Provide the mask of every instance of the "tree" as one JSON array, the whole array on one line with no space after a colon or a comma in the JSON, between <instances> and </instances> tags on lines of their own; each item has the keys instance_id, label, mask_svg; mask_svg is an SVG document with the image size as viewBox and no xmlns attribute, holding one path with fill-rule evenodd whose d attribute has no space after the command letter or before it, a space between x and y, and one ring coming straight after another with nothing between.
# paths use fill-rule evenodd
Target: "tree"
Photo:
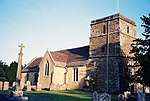
<instances>
[{"instance_id":1,"label":"tree","mask_svg":"<svg viewBox=\"0 0 150 101\"><path fill-rule=\"evenodd\" d=\"M6 63L1 60L0 63L0 81L6 81L6 71L9 66L7 65L6 64Z\"/></svg>"},{"instance_id":2,"label":"tree","mask_svg":"<svg viewBox=\"0 0 150 101\"><path fill-rule=\"evenodd\" d=\"M131 76L130 80L131 82L135 82L143 84L145 86L149 86L150 88L150 77L149 79L150 75L150 15L149 13L148 17L143 15L143 17L140 17L142 21L143 22L141 26L144 27L144 32L141 34L145 37L143 38L145 39L139 38L133 41L135 42L131 45L132 47L132 49L130 53L133 53L134 55L133 61L135 61L133 67L135 67L133 68L138 67L138 69L135 73L135 74Z\"/></svg>"},{"instance_id":3,"label":"tree","mask_svg":"<svg viewBox=\"0 0 150 101\"><path fill-rule=\"evenodd\" d=\"M7 70L6 75L7 80L11 83L10 84L11 86L13 82L16 81L16 76L18 63L14 61L15 62L12 62Z\"/></svg>"}]
</instances>

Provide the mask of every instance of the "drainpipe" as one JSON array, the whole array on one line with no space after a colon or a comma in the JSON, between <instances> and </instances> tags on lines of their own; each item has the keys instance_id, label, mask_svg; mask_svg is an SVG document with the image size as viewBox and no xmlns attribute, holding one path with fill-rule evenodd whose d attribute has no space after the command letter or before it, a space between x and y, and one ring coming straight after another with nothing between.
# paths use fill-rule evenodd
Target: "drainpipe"
<instances>
[{"instance_id":1,"label":"drainpipe","mask_svg":"<svg viewBox=\"0 0 150 101\"><path fill-rule=\"evenodd\" d=\"M109 72L108 74L109 70L109 38L108 25L108 20L107 23L107 61L106 59L107 62L106 67L106 71L107 75L106 73L107 83L107 87L106 91L108 94L109 86Z\"/></svg>"}]
</instances>

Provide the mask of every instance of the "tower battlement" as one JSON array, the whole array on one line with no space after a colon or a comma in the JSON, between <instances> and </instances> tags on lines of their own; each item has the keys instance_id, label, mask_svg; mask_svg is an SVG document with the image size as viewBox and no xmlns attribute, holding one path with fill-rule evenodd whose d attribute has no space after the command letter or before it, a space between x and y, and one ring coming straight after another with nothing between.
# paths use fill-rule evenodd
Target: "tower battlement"
<instances>
[{"instance_id":1,"label":"tower battlement","mask_svg":"<svg viewBox=\"0 0 150 101\"><path fill-rule=\"evenodd\" d=\"M94 20L91 21L91 25L104 22L111 20L118 19L118 18L123 20L135 26L136 26L136 23L132 20L119 13L112 15L98 19Z\"/></svg>"}]
</instances>

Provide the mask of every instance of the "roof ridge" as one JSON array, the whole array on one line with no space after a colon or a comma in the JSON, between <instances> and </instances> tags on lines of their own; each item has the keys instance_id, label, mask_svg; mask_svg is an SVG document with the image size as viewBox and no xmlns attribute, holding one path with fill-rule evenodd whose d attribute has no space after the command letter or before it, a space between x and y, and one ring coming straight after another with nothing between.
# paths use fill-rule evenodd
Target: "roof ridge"
<instances>
[{"instance_id":1,"label":"roof ridge","mask_svg":"<svg viewBox=\"0 0 150 101\"><path fill-rule=\"evenodd\" d=\"M86 46L82 46L71 48L64 49L53 51L51 52L55 52L64 51L76 49L86 47L90 46L88 45L84 45Z\"/></svg>"}]
</instances>

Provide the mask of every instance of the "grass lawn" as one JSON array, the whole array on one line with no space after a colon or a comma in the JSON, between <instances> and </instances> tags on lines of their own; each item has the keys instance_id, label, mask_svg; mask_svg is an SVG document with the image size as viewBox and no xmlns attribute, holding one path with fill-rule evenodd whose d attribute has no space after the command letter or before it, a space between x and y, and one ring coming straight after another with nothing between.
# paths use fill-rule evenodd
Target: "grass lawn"
<instances>
[{"instance_id":1,"label":"grass lawn","mask_svg":"<svg viewBox=\"0 0 150 101\"><path fill-rule=\"evenodd\" d=\"M28 92L24 91L24 96L28 96L29 97L29 101L91 101L91 92L80 91L76 90L62 91L49 91L43 90L38 92L36 91L32 91ZM117 101L117 95L111 95L111 97L112 101ZM11 91L10 90L8 91L0 91L0 94L10 94Z\"/></svg>"},{"instance_id":2,"label":"grass lawn","mask_svg":"<svg viewBox=\"0 0 150 101\"><path fill-rule=\"evenodd\" d=\"M24 96L28 96L29 97L29 101L91 101L91 93L89 92L79 91L75 90L65 91L46 91L44 90L39 92L35 91L27 92L24 91ZM0 94L10 94L10 91L0 91Z\"/></svg>"},{"instance_id":3,"label":"grass lawn","mask_svg":"<svg viewBox=\"0 0 150 101\"><path fill-rule=\"evenodd\" d=\"M76 90L62 91L49 91L43 90L38 92L36 91L32 91L28 92L24 91L24 96L28 96L29 97L29 101L91 101L91 92L80 91ZM0 89L0 94L10 94L11 91L10 90L6 91L1 91ZM117 96L115 95L111 95L111 97L112 101L117 101Z\"/></svg>"}]
</instances>

